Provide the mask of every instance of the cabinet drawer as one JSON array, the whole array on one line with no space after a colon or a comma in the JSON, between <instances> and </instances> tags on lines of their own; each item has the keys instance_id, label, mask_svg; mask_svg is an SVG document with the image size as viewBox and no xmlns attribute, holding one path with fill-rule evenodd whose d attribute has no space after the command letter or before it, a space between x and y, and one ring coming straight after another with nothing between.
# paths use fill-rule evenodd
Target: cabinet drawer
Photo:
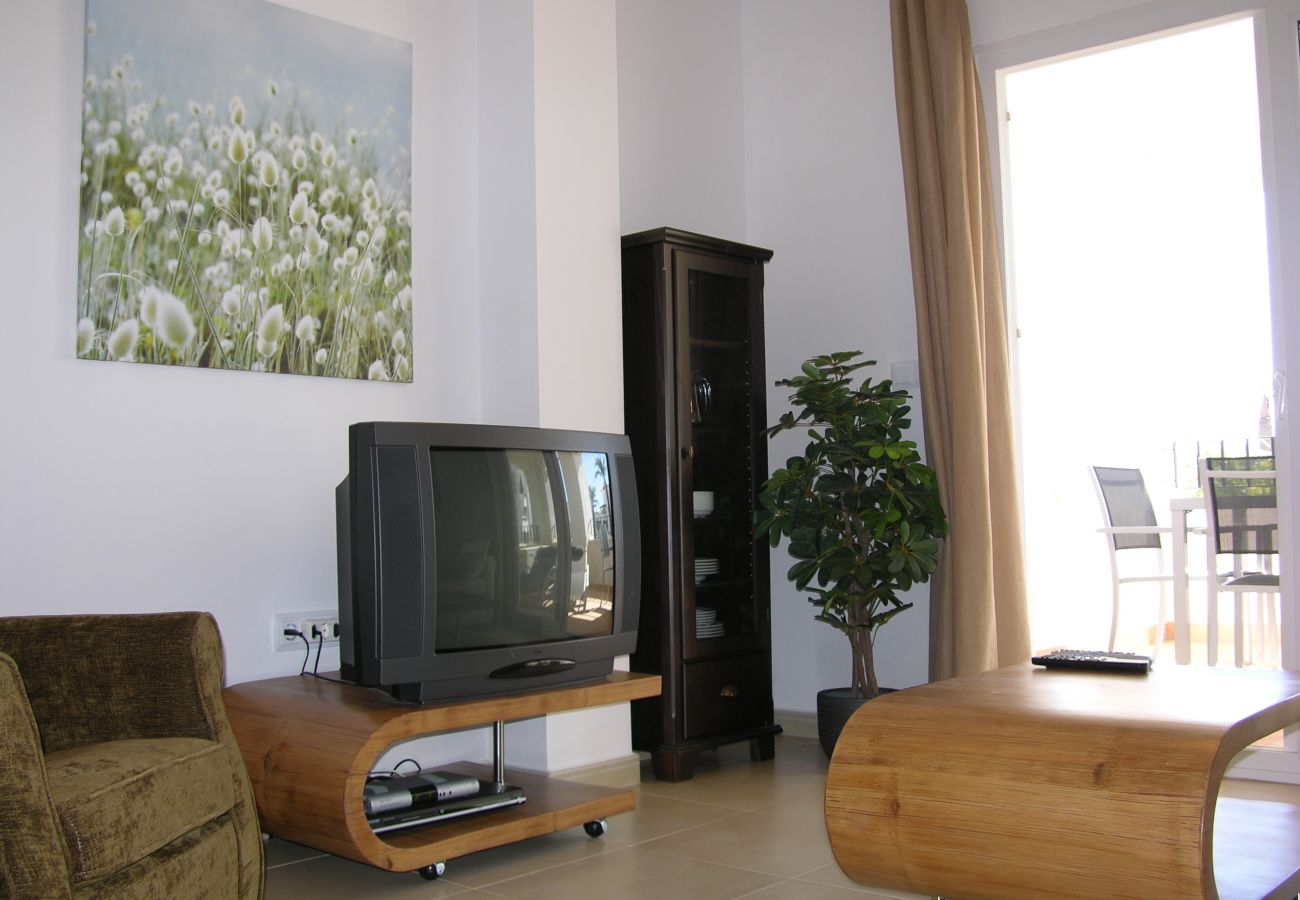
<instances>
[{"instance_id":1,"label":"cabinet drawer","mask_svg":"<svg viewBox=\"0 0 1300 900\"><path fill-rule=\"evenodd\" d=\"M762 653L683 664L684 738L691 739L717 733L767 724L770 717L771 696L769 655Z\"/></svg>"}]
</instances>

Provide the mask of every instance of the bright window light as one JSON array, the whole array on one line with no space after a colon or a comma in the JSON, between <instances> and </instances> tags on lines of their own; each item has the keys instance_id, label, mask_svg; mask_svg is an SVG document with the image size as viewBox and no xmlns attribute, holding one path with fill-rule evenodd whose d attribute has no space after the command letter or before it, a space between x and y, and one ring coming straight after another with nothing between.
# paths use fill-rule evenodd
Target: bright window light
<instances>
[{"instance_id":1,"label":"bright window light","mask_svg":"<svg viewBox=\"0 0 1300 900\"><path fill-rule=\"evenodd\" d=\"M1253 21L1245 18L1021 70L1005 76L1009 158L1008 277L1019 338L1020 431L1025 495L1027 558L1035 646L1105 647L1110 623L1110 582L1097 499L1087 471L1090 464L1142 467L1159 517L1167 524L1169 495L1194 490L1197 444L1236 453L1271 429L1268 404L1273 367ZM1135 586L1121 610L1121 649L1142 650L1155 620L1155 587L1147 604ZM1203 589L1193 588L1192 621L1204 621ZM1189 558L1203 558L1203 550L1193 545Z\"/></svg>"}]
</instances>

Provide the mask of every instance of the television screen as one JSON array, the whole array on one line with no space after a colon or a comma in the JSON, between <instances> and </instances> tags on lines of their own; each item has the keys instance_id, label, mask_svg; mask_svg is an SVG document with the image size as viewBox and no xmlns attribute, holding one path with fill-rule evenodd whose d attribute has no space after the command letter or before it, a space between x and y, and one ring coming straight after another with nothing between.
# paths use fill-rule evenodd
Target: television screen
<instances>
[{"instance_id":1,"label":"television screen","mask_svg":"<svg viewBox=\"0 0 1300 900\"><path fill-rule=\"evenodd\" d=\"M438 603L435 618L435 652L521 645L613 634L614 554L608 455L601 453L572 451L432 449L431 453Z\"/></svg>"},{"instance_id":2,"label":"television screen","mask_svg":"<svg viewBox=\"0 0 1300 900\"><path fill-rule=\"evenodd\" d=\"M598 678L611 671L613 658L635 649L639 601L640 543L635 481L628 439L623 435L482 425L374 422L353 424L349 432L349 475L337 488L341 674L346 680L387 690L400 699L420 702L504 693Z\"/></svg>"}]
</instances>

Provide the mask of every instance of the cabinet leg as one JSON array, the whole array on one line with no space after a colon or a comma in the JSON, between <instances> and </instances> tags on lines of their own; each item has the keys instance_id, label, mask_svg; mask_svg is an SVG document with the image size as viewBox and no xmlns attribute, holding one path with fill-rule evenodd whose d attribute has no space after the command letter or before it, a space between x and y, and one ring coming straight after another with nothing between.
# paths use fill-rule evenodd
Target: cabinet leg
<instances>
[{"instance_id":1,"label":"cabinet leg","mask_svg":"<svg viewBox=\"0 0 1300 900\"><path fill-rule=\"evenodd\" d=\"M671 782L683 781L693 777L694 763L694 754L668 751L652 751L651 755L653 771L657 780Z\"/></svg>"},{"instance_id":2,"label":"cabinet leg","mask_svg":"<svg viewBox=\"0 0 1300 900\"><path fill-rule=\"evenodd\" d=\"M749 744L751 761L766 761L775 758L775 735L767 735L759 737L750 739Z\"/></svg>"}]
</instances>

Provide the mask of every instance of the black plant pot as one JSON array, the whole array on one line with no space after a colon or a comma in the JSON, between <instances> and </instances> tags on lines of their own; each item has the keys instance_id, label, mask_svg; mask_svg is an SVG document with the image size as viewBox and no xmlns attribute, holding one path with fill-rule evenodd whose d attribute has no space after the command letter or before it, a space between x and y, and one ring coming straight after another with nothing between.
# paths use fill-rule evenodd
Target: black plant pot
<instances>
[{"instance_id":1,"label":"black plant pot","mask_svg":"<svg viewBox=\"0 0 1300 900\"><path fill-rule=\"evenodd\" d=\"M819 691L817 695L817 720L819 741L827 758L831 759L838 737L848 720L867 700L852 697L852 688L844 687ZM880 688L881 694L896 690L891 688Z\"/></svg>"}]
</instances>

